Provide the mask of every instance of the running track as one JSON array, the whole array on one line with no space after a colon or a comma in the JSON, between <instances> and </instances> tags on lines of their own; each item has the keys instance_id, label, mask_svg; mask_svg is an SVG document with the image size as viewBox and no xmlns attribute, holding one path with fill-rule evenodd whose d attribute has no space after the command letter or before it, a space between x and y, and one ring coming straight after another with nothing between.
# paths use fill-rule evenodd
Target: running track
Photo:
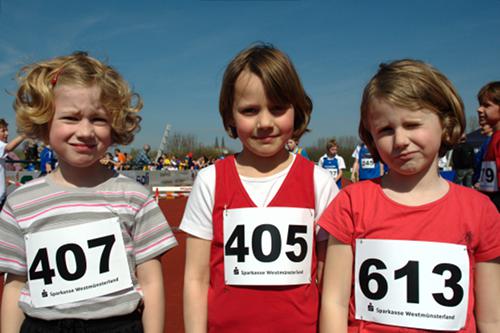
<instances>
[{"instance_id":1,"label":"running track","mask_svg":"<svg viewBox=\"0 0 500 333\"><path fill-rule=\"evenodd\" d=\"M179 245L168 252L161 259L163 268L166 303L166 313L165 317L166 326L164 332L175 333L184 333L182 311L182 301L183 279L184 267L185 245L185 234L181 232L175 232ZM178 198L174 199L159 200L160 206L171 226L175 229L179 224L183 213L187 198ZM0 295L2 294L3 286L3 279L0 279Z\"/></svg>"}]
</instances>

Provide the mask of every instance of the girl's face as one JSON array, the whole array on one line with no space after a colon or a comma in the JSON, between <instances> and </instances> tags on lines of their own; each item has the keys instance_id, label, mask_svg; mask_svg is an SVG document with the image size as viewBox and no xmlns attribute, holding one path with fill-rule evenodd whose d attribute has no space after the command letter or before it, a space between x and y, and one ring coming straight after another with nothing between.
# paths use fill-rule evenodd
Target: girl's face
<instances>
[{"instance_id":1,"label":"girl's face","mask_svg":"<svg viewBox=\"0 0 500 333\"><path fill-rule=\"evenodd\" d=\"M244 153L260 157L272 157L285 150L285 144L292 135L294 128L294 109L292 105L273 105L267 98L264 86L260 78L254 74L248 71L243 71L236 80L235 89L235 95L232 116L232 125L236 127L237 134L243 146Z\"/></svg>"},{"instance_id":2,"label":"girl's face","mask_svg":"<svg viewBox=\"0 0 500 333\"><path fill-rule=\"evenodd\" d=\"M389 166L390 172L395 172L404 176L424 175L430 172L437 175L437 163L443 130L438 115L431 110L423 109L415 111L391 105L380 99L375 99L372 103L368 112L368 119L369 129L380 157Z\"/></svg>"},{"instance_id":3,"label":"girl's face","mask_svg":"<svg viewBox=\"0 0 500 333\"><path fill-rule=\"evenodd\" d=\"M338 148L337 146L333 146L329 148L328 151L329 155L331 156L335 156L337 153Z\"/></svg>"},{"instance_id":4,"label":"girl's face","mask_svg":"<svg viewBox=\"0 0 500 333\"><path fill-rule=\"evenodd\" d=\"M477 111L481 122L481 118L483 118L483 122L487 123L489 125L496 130L500 130L500 106L489 100L486 100L480 105Z\"/></svg>"},{"instance_id":5,"label":"girl's face","mask_svg":"<svg viewBox=\"0 0 500 333\"><path fill-rule=\"evenodd\" d=\"M99 158L105 154L108 148L112 143L111 134L112 130L108 113L101 104L100 99L101 89L97 86L86 87L73 85L62 85L55 88L54 95L55 111L52 119L49 125L49 143L58 156L59 164L60 168L85 168L99 165Z\"/></svg>"}]
</instances>

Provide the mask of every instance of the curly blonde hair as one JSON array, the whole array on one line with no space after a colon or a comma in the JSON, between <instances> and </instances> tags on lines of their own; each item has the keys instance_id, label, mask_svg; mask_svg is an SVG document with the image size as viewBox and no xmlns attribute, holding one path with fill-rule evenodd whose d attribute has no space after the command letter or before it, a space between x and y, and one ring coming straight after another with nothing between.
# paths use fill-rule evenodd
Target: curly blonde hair
<instances>
[{"instance_id":1,"label":"curly blonde hair","mask_svg":"<svg viewBox=\"0 0 500 333\"><path fill-rule=\"evenodd\" d=\"M450 81L440 72L430 65L418 60L408 59L402 59L387 64L381 63L378 71L369 82L364 89L360 110L359 134L361 139L366 145L375 159L380 161L380 156L376 148L369 129L368 118L368 113L372 103L376 99L381 99L395 106L412 110L427 109L433 112L439 117L443 131L439 156L443 156L448 150L458 143L465 129L465 119L463 102Z\"/></svg>"},{"instance_id":2,"label":"curly blonde hair","mask_svg":"<svg viewBox=\"0 0 500 333\"><path fill-rule=\"evenodd\" d=\"M19 132L23 133L30 137L47 141L49 126L54 114L54 88L59 85L75 85L88 87L96 85L101 89L100 101L111 117L112 139L114 144L126 145L132 142L135 134L140 128L141 117L137 114L143 108L143 103L139 94L132 92L127 83L115 69L94 58L90 57L86 52L76 52L70 55L58 57L24 66L17 74L19 85L13 105L16 113L16 120Z\"/></svg>"},{"instance_id":3,"label":"curly blonde hair","mask_svg":"<svg viewBox=\"0 0 500 333\"><path fill-rule=\"evenodd\" d=\"M230 62L225 71L222 83L219 101L219 111L222 118L224 127L230 137L237 138L236 129L232 126L235 89L236 80L243 71L248 71L254 74L260 78L264 86L267 97L273 104L280 105L292 105L294 108L294 131L292 137L298 140L304 133L309 131L308 127L312 111L313 105L311 100L305 91L298 75L291 61L286 54L269 44L262 43L258 43L242 51Z\"/></svg>"}]
</instances>

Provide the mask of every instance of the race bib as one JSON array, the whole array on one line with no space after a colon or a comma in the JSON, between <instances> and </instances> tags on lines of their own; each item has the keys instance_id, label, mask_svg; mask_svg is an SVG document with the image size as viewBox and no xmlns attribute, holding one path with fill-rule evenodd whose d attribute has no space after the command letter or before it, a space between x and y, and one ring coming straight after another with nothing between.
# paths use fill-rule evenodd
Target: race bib
<instances>
[{"instance_id":1,"label":"race bib","mask_svg":"<svg viewBox=\"0 0 500 333\"><path fill-rule=\"evenodd\" d=\"M466 246L454 244L432 242L365 239L356 239L355 268L355 291L356 319L390 325L415 328L419 329L453 331L462 329L465 325L467 314L469 283L469 259Z\"/></svg>"},{"instance_id":2,"label":"race bib","mask_svg":"<svg viewBox=\"0 0 500 333\"><path fill-rule=\"evenodd\" d=\"M367 169L371 169L375 168L375 163L373 159L374 158L362 158L361 160L361 164L362 168Z\"/></svg>"},{"instance_id":3,"label":"race bib","mask_svg":"<svg viewBox=\"0 0 500 333\"><path fill-rule=\"evenodd\" d=\"M481 165L481 172L479 182L480 186L479 190L486 192L494 192L498 191L497 169L495 161L483 161Z\"/></svg>"},{"instance_id":4,"label":"race bib","mask_svg":"<svg viewBox=\"0 0 500 333\"><path fill-rule=\"evenodd\" d=\"M265 208L249 208L231 209L224 212L224 273L226 285L294 285L311 283L311 268L313 247L314 213L313 209L280 207L269 207Z\"/></svg>"},{"instance_id":5,"label":"race bib","mask_svg":"<svg viewBox=\"0 0 500 333\"><path fill-rule=\"evenodd\" d=\"M132 287L132 283L123 239L120 226L117 217L85 224L27 234L25 238L28 269L28 282L34 307L44 307L80 301L119 291Z\"/></svg>"},{"instance_id":6,"label":"race bib","mask_svg":"<svg viewBox=\"0 0 500 333\"><path fill-rule=\"evenodd\" d=\"M334 168L330 169L328 169L329 172L334 179L338 176L338 169Z\"/></svg>"}]
</instances>

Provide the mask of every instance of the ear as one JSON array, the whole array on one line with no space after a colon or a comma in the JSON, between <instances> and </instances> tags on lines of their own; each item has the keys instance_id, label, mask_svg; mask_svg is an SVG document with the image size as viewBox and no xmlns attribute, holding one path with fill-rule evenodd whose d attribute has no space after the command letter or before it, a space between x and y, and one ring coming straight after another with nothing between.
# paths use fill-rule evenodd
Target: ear
<instances>
[{"instance_id":1,"label":"ear","mask_svg":"<svg viewBox=\"0 0 500 333\"><path fill-rule=\"evenodd\" d=\"M226 131L230 137L235 139L238 138L235 122L232 116L231 115L230 119L227 119L226 127Z\"/></svg>"}]
</instances>

